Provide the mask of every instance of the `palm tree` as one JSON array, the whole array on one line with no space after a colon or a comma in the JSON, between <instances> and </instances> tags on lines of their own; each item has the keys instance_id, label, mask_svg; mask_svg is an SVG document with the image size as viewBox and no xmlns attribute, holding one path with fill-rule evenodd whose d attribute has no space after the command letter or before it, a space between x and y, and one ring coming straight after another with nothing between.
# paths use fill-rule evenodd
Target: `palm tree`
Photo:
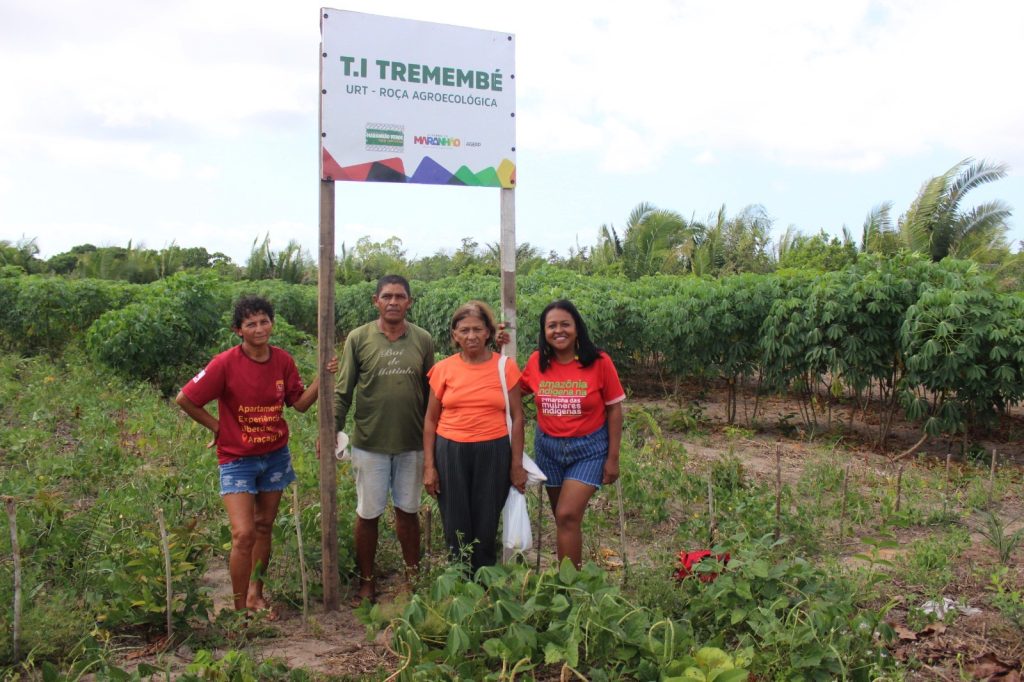
<instances>
[{"instance_id":1,"label":"palm tree","mask_svg":"<svg viewBox=\"0 0 1024 682\"><path fill-rule=\"evenodd\" d=\"M894 228L891 217L892 202L884 202L871 209L863 222L860 250L865 253L880 253L890 255L898 251L901 246L900 233Z\"/></svg>"},{"instance_id":2,"label":"palm tree","mask_svg":"<svg viewBox=\"0 0 1024 682\"><path fill-rule=\"evenodd\" d=\"M13 242L6 240L0 240L0 266L13 266L22 268L25 272L32 273L42 269L43 263L38 260L39 249L36 238L29 239L23 236L19 241Z\"/></svg>"},{"instance_id":3,"label":"palm tree","mask_svg":"<svg viewBox=\"0 0 1024 682\"><path fill-rule=\"evenodd\" d=\"M770 252L772 219L761 205L749 205L733 218L728 219L725 204L716 213L709 216L706 223L692 222L689 227L690 244L684 244L683 251L687 256L689 270L698 276L728 274L740 272L766 272L772 269L772 261Z\"/></svg>"},{"instance_id":4,"label":"palm tree","mask_svg":"<svg viewBox=\"0 0 1024 682\"><path fill-rule=\"evenodd\" d=\"M346 244L342 241L341 248L341 255L336 259L335 274L335 280L342 285L354 284L362 281L362 276L359 270L351 249L346 248Z\"/></svg>"},{"instance_id":5,"label":"palm tree","mask_svg":"<svg viewBox=\"0 0 1024 682\"><path fill-rule=\"evenodd\" d=\"M607 267L619 262L621 258L623 249L621 240L612 224L604 224L599 228L598 243L591 251L591 259L596 267Z\"/></svg>"},{"instance_id":6,"label":"palm tree","mask_svg":"<svg viewBox=\"0 0 1024 682\"><path fill-rule=\"evenodd\" d=\"M715 214L710 214L704 223L691 222L693 229L692 238L687 250L689 268L692 273L698 276L712 275L717 273L725 264L727 218L726 207L724 203Z\"/></svg>"},{"instance_id":7,"label":"palm tree","mask_svg":"<svg viewBox=\"0 0 1024 682\"><path fill-rule=\"evenodd\" d=\"M631 212L627 219L621 254L624 274L632 281L642 276L659 273L669 273L679 269L683 263L681 249L692 233L687 222L678 212L657 208L646 202L641 202Z\"/></svg>"},{"instance_id":8,"label":"palm tree","mask_svg":"<svg viewBox=\"0 0 1024 682\"><path fill-rule=\"evenodd\" d=\"M290 240L285 249L279 252L277 259L277 266L276 277L286 282L294 284L302 284L315 282L317 276L316 267L309 252L303 248L296 240Z\"/></svg>"},{"instance_id":9,"label":"palm tree","mask_svg":"<svg viewBox=\"0 0 1024 682\"><path fill-rule=\"evenodd\" d=\"M257 236L251 247L250 253L245 266L246 278L252 280L273 279L276 266L274 259L274 255L270 249L269 233L267 233L261 244Z\"/></svg>"},{"instance_id":10,"label":"palm tree","mask_svg":"<svg viewBox=\"0 0 1024 682\"><path fill-rule=\"evenodd\" d=\"M528 242L524 242L516 245L515 264L516 273L527 274L546 262L539 249ZM486 244L486 250L482 257L482 261L488 269L492 269L497 272L501 272L501 250L499 241Z\"/></svg>"},{"instance_id":11,"label":"palm tree","mask_svg":"<svg viewBox=\"0 0 1024 682\"><path fill-rule=\"evenodd\" d=\"M908 210L900 219L898 229L904 245L914 251L928 254L936 262L949 255L967 256L978 250L1005 246L1006 221L1012 213L1010 207L997 199L966 210L961 207L967 194L976 187L1006 177L1007 166L966 158L941 175L934 177L924 184Z\"/></svg>"}]
</instances>

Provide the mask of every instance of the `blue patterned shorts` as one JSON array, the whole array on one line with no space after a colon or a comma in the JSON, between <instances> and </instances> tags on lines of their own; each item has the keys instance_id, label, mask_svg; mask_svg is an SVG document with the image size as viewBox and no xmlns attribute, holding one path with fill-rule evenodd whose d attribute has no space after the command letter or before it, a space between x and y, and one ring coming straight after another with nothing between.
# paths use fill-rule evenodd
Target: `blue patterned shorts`
<instances>
[{"instance_id":1,"label":"blue patterned shorts","mask_svg":"<svg viewBox=\"0 0 1024 682\"><path fill-rule=\"evenodd\" d=\"M600 489L602 483L604 466L608 454L609 440L607 422L598 430L586 436L561 438L550 436L537 429L534 443L536 463L547 477L546 487L561 487L564 480L576 480Z\"/></svg>"},{"instance_id":2,"label":"blue patterned shorts","mask_svg":"<svg viewBox=\"0 0 1024 682\"><path fill-rule=\"evenodd\" d=\"M289 448L286 446L275 451L266 454L241 457L229 463L220 465L220 494L244 493L255 494L263 492L273 492L282 491L297 478L292 466Z\"/></svg>"}]
</instances>

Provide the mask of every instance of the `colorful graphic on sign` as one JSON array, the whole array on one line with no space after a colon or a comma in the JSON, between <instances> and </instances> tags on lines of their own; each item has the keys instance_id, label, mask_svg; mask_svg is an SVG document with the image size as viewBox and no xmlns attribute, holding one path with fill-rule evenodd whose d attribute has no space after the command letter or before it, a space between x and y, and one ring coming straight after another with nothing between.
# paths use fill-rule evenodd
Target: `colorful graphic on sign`
<instances>
[{"instance_id":1,"label":"colorful graphic on sign","mask_svg":"<svg viewBox=\"0 0 1024 682\"><path fill-rule=\"evenodd\" d=\"M511 188L515 187L515 101L514 38L512 34L322 8L321 178L330 180L401 182Z\"/></svg>"}]
</instances>

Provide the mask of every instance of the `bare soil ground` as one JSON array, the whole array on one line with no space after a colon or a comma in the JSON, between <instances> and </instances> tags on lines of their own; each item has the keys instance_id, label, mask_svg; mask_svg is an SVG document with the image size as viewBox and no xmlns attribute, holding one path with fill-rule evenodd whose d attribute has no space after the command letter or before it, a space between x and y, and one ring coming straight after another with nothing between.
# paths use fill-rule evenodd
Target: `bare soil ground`
<instances>
[{"instance_id":1,"label":"bare soil ground","mask_svg":"<svg viewBox=\"0 0 1024 682\"><path fill-rule=\"evenodd\" d=\"M272 658L291 668L301 668L315 675L355 679L387 673L400 667L398 657L390 649L384 632L373 639L368 638L366 629L356 617L353 609L344 604L338 611L325 611L321 603L311 603L306 620L300 610L274 603L275 620L271 621L261 617L226 633L223 643L211 651L218 659L230 649L246 650L256 662ZM128 652L123 661L131 669L144 662L182 673L196 656L186 632L175 640L186 642L169 651L163 638L158 637L147 645ZM212 598L214 615L231 611L232 605L229 574L225 565L217 561L208 571L203 581ZM396 611L407 597L396 593L396 580L386 579L381 582L381 600L395 605Z\"/></svg>"}]
</instances>

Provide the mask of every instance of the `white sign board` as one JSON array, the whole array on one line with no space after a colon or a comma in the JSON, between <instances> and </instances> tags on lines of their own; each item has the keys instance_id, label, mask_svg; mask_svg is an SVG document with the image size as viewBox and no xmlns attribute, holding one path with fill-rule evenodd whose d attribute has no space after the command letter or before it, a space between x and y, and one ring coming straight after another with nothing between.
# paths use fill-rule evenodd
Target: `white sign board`
<instances>
[{"instance_id":1,"label":"white sign board","mask_svg":"<svg viewBox=\"0 0 1024 682\"><path fill-rule=\"evenodd\" d=\"M511 188L515 187L515 103L514 38L512 34L322 8L321 179L330 180L403 182Z\"/></svg>"}]
</instances>

